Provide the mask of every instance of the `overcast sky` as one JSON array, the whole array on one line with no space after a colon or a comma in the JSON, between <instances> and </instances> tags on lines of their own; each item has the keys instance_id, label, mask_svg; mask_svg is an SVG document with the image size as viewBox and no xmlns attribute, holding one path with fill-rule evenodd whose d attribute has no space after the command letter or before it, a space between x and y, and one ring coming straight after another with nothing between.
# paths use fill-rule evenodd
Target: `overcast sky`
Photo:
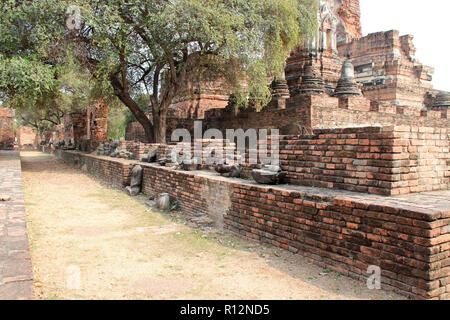
<instances>
[{"instance_id":1,"label":"overcast sky","mask_svg":"<svg viewBox=\"0 0 450 320\"><path fill-rule=\"evenodd\" d=\"M435 71L433 83L436 89L450 91L450 0L360 0L362 17L361 17L363 33L365 36L366 34L381 31L386 31L394 29L399 30L400 35L409 34L414 36L414 42L416 49L416 58L424 64L434 67Z\"/></svg>"}]
</instances>

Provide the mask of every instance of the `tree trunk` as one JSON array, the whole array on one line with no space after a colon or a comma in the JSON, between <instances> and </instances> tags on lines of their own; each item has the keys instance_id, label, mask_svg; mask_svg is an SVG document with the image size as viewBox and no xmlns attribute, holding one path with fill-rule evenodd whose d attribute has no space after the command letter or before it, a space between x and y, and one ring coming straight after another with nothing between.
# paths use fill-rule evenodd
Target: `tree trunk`
<instances>
[{"instance_id":1,"label":"tree trunk","mask_svg":"<svg viewBox=\"0 0 450 320\"><path fill-rule=\"evenodd\" d=\"M161 108L163 109L158 112L153 112L153 113L154 135L156 144L157 143L166 144L167 142L166 138L167 122L167 108Z\"/></svg>"},{"instance_id":2,"label":"tree trunk","mask_svg":"<svg viewBox=\"0 0 450 320\"><path fill-rule=\"evenodd\" d=\"M135 117L139 123L143 126L146 137L149 143L154 143L155 141L154 128L151 122L147 117L145 113L139 107L135 101L134 101L126 90L124 90L122 85L116 76L111 75L110 80L113 87L115 95L126 105Z\"/></svg>"}]
</instances>

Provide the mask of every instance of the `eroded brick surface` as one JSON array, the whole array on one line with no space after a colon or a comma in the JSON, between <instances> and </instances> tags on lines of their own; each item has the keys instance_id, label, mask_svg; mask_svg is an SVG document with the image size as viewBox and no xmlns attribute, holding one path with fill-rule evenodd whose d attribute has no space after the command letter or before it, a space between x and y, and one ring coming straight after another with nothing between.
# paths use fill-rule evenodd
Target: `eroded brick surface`
<instances>
[{"instance_id":1,"label":"eroded brick surface","mask_svg":"<svg viewBox=\"0 0 450 320\"><path fill-rule=\"evenodd\" d=\"M19 153L14 151L0 151L0 195L4 195L12 197L10 201L0 201L0 300L11 300L34 299L34 294L33 277L27 232L26 219L22 186L21 167Z\"/></svg>"}]
</instances>

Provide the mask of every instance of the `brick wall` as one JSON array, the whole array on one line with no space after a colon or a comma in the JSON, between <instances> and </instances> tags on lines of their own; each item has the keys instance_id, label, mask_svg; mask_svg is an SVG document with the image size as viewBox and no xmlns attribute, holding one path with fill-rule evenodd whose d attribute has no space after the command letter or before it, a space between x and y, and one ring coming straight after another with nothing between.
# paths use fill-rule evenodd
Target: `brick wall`
<instances>
[{"instance_id":1,"label":"brick wall","mask_svg":"<svg viewBox=\"0 0 450 320\"><path fill-rule=\"evenodd\" d=\"M311 128L311 107L309 107L308 103L303 100L298 102L296 108L278 109L267 108L262 110L261 112L256 112L252 109L242 110L236 115L233 110L228 109L218 109L207 111L206 121L204 125L206 129L213 128L225 132L226 129L241 129L245 130L250 129L278 129L283 130L283 128L291 126L292 124L301 126L302 127ZM307 99L314 99L315 97L304 97Z\"/></svg>"},{"instance_id":2,"label":"brick wall","mask_svg":"<svg viewBox=\"0 0 450 320\"><path fill-rule=\"evenodd\" d=\"M288 181L292 184L341 189L360 192L384 195L392 195L426 191L441 190L449 189L450 177L449 130L438 128L425 128L405 126L396 127L378 127L314 130L314 136L291 136L281 137L280 146L280 161L282 168L288 172Z\"/></svg>"},{"instance_id":3,"label":"brick wall","mask_svg":"<svg viewBox=\"0 0 450 320\"><path fill-rule=\"evenodd\" d=\"M447 110L432 110L424 111L414 108L407 108L390 105L373 103L370 107L370 111L362 111L360 107L351 103L346 109L341 102L341 107L337 104L318 104L311 108L311 124L313 128L326 128L371 125L408 125L429 127L450 128L450 119L447 115Z\"/></svg>"},{"instance_id":4,"label":"brick wall","mask_svg":"<svg viewBox=\"0 0 450 320\"><path fill-rule=\"evenodd\" d=\"M38 139L39 141L38 134L33 128L27 127L19 127L18 130L18 142L20 149L27 148L35 149L37 145Z\"/></svg>"},{"instance_id":5,"label":"brick wall","mask_svg":"<svg viewBox=\"0 0 450 320\"><path fill-rule=\"evenodd\" d=\"M418 125L428 127L450 128L450 120L447 109L426 111L413 107L397 106L390 104L371 102L361 97L347 97L339 99L325 95L297 95L288 100L286 109L276 109L271 105L265 108L261 112L257 112L252 109L241 110L236 114L231 107L208 110L203 121L203 129L215 128L225 132L226 129L279 129L282 134L299 134L303 129L385 125ZM167 137L169 141L173 131L178 128L185 128L193 134L194 120L177 118L168 118ZM146 141L143 127L138 123L132 123L127 127L126 140Z\"/></svg>"},{"instance_id":6,"label":"brick wall","mask_svg":"<svg viewBox=\"0 0 450 320\"><path fill-rule=\"evenodd\" d=\"M309 135L279 136L280 164L281 168L288 172L287 182L291 184L344 190L383 195L393 195L450 189L450 157L449 148L450 134L448 128L435 128L411 126L389 126L387 127L372 127L329 129L316 129ZM243 177L251 179L251 169L261 168L261 157L257 164L249 164L249 157L250 151L247 146L245 157L245 163L240 164L243 168ZM158 159L165 157L176 145L158 145L157 150ZM220 144L225 148L231 148L236 153L236 144L229 144L228 140L216 140ZM204 157L207 152L206 147L213 141L203 140ZM269 135L268 152L271 150Z\"/></svg>"},{"instance_id":7,"label":"brick wall","mask_svg":"<svg viewBox=\"0 0 450 320\"><path fill-rule=\"evenodd\" d=\"M276 110L269 108L263 109L260 113L253 110L241 111L236 115L231 109L219 109L208 111L204 126L208 128L216 128L223 131L227 129L247 129L251 128L258 129L269 129L274 128L279 129L283 132L286 127L294 125L299 125L304 128L327 128L384 125L410 125L430 127L450 128L450 120L447 116L447 110L430 110L423 112L416 108L401 107L376 103L370 104L370 102L362 97L348 97L339 99L322 95L311 96L305 95L297 95L288 100L288 108L283 110Z\"/></svg>"},{"instance_id":8,"label":"brick wall","mask_svg":"<svg viewBox=\"0 0 450 320\"><path fill-rule=\"evenodd\" d=\"M14 146L14 112L10 109L0 107L0 150L13 150Z\"/></svg>"},{"instance_id":9,"label":"brick wall","mask_svg":"<svg viewBox=\"0 0 450 320\"><path fill-rule=\"evenodd\" d=\"M326 195L315 189L309 193L257 186L239 185L234 188L231 199L232 205L224 222L232 231L245 237L273 245L306 256L321 266L361 280L366 278L366 271L369 265L379 266L382 271L382 279L383 287L414 298L433 298L450 299L450 282L450 211L448 211L448 199L445 213L430 206L426 209L408 204L395 204L395 200L368 200ZM448 193L441 198L448 197Z\"/></svg>"},{"instance_id":10,"label":"brick wall","mask_svg":"<svg viewBox=\"0 0 450 320\"><path fill-rule=\"evenodd\" d=\"M393 195L450 189L450 155L449 151L450 131L446 128L434 128L411 126L390 126L332 129L316 129L309 135L279 136L280 164L281 168L288 172L287 182L291 184L344 190L383 195ZM246 163L242 164L244 177L251 178L251 169L260 168L261 161L256 164L249 164L249 154L251 150L247 149L245 155ZM272 149L268 140L268 152Z\"/></svg>"},{"instance_id":11,"label":"brick wall","mask_svg":"<svg viewBox=\"0 0 450 320\"><path fill-rule=\"evenodd\" d=\"M230 200L232 188L228 180L220 177L212 176L206 172L198 172L196 173L172 170L155 165L150 165L144 164L143 192L148 195L157 196L162 193L169 193L172 199L177 201L178 205L189 219L203 218L207 217L218 227L223 227L223 218L226 214L231 203Z\"/></svg>"},{"instance_id":12,"label":"brick wall","mask_svg":"<svg viewBox=\"0 0 450 320\"><path fill-rule=\"evenodd\" d=\"M71 151L55 150L55 155L64 162L89 173L98 178L117 187L123 187L129 185L131 181L131 170L137 162L135 161L130 161L122 159L114 159L107 157L89 155Z\"/></svg>"},{"instance_id":13,"label":"brick wall","mask_svg":"<svg viewBox=\"0 0 450 320\"><path fill-rule=\"evenodd\" d=\"M123 140L119 142L119 147L125 148L128 152L131 152L136 160L141 160L143 156L146 156L149 152L149 151L153 149L157 149L159 145L133 141L131 141Z\"/></svg>"},{"instance_id":14,"label":"brick wall","mask_svg":"<svg viewBox=\"0 0 450 320\"><path fill-rule=\"evenodd\" d=\"M366 83L363 90L365 95L368 99L380 102L394 102L402 106L408 106L422 109L424 104L424 99L427 92L432 90L432 84L430 78L434 72L433 68L423 65L415 59L415 48L412 42L412 36L408 35L400 36L398 31L392 29L391 31L374 33L347 43L341 43L338 48L340 56L349 56L357 71L359 67L367 66L366 70L362 73L356 72L357 80ZM374 81L382 81L382 84L370 85Z\"/></svg>"},{"instance_id":15,"label":"brick wall","mask_svg":"<svg viewBox=\"0 0 450 320\"><path fill-rule=\"evenodd\" d=\"M147 138L146 137L145 132L142 126L139 122L132 122L127 125L126 129L125 138L128 141L133 141L148 142Z\"/></svg>"},{"instance_id":16,"label":"brick wall","mask_svg":"<svg viewBox=\"0 0 450 320\"><path fill-rule=\"evenodd\" d=\"M227 179L210 172L191 172L177 171L151 164L141 164L144 169L143 191L148 195L158 195L167 191L190 219L205 217L243 237L273 245L307 257L313 262L321 266L360 280L366 280L366 271L369 265L379 266L382 271L382 287L413 298L422 299L450 299L450 191L444 191L411 196L391 197L372 196L344 191L294 186L264 186L238 179ZM62 151L56 154L67 162L80 166L86 165L87 171L107 181L125 181L127 173L136 162ZM123 168L117 171L104 168ZM110 175L119 175L115 179Z\"/></svg>"}]
</instances>

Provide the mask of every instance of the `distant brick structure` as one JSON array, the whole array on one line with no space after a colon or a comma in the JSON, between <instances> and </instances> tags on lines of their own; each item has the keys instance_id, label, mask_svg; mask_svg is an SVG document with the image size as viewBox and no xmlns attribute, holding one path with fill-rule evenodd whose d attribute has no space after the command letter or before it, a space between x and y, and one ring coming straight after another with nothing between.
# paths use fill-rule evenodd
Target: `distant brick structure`
<instances>
[{"instance_id":1,"label":"distant brick structure","mask_svg":"<svg viewBox=\"0 0 450 320\"><path fill-rule=\"evenodd\" d=\"M421 64L415 57L415 48L412 42L413 37L409 35L400 36L398 30L374 33L362 38L359 0L326 0L321 2L318 16L319 28L316 36L309 39L300 47L295 48L287 59L285 71L288 91L286 94L283 84L275 84L273 101L259 113L253 110L242 110L235 116L234 107L227 104L226 90L217 84L205 81L188 81L186 87L171 107L168 117L167 136L169 140L173 129L182 128L192 130L194 120L204 120L206 128L230 129L243 128L268 129L277 128L288 134L295 126L305 129L375 125L419 125L443 128L449 127L448 108L450 101L448 93L436 91L432 85L433 68ZM339 94L337 88L342 75L344 61L352 62L354 69L354 79L362 96L350 97ZM128 125L126 139L146 142L144 130L138 122ZM199 94L192 100L187 92Z\"/></svg>"},{"instance_id":2,"label":"distant brick structure","mask_svg":"<svg viewBox=\"0 0 450 320\"><path fill-rule=\"evenodd\" d=\"M13 150L15 141L14 130L14 120L15 114L13 110L6 108L0 107L0 150Z\"/></svg>"},{"instance_id":3,"label":"distant brick structure","mask_svg":"<svg viewBox=\"0 0 450 320\"><path fill-rule=\"evenodd\" d=\"M70 117L65 117L65 126L64 130L66 134L71 134L73 131L73 138L76 142L82 139L100 142L105 141L107 137L107 129L108 107L105 100L98 100L95 104L89 107L85 110L74 114Z\"/></svg>"},{"instance_id":4,"label":"distant brick structure","mask_svg":"<svg viewBox=\"0 0 450 320\"><path fill-rule=\"evenodd\" d=\"M415 55L415 48L412 41L413 37L409 35L400 36L398 31L393 31L374 33L360 39L356 39L348 43L343 44L339 46L339 55L351 57L355 68L355 75L357 80L363 84L363 92L365 97L373 101L411 108L422 109L426 107L425 99L428 92L434 93L431 81L435 70L431 67L425 66L416 60Z\"/></svg>"},{"instance_id":5,"label":"distant brick structure","mask_svg":"<svg viewBox=\"0 0 450 320\"><path fill-rule=\"evenodd\" d=\"M39 143L39 135L37 131L33 128L23 126L18 128L18 135L17 133L19 147L21 150L26 149L36 149Z\"/></svg>"}]
</instances>

